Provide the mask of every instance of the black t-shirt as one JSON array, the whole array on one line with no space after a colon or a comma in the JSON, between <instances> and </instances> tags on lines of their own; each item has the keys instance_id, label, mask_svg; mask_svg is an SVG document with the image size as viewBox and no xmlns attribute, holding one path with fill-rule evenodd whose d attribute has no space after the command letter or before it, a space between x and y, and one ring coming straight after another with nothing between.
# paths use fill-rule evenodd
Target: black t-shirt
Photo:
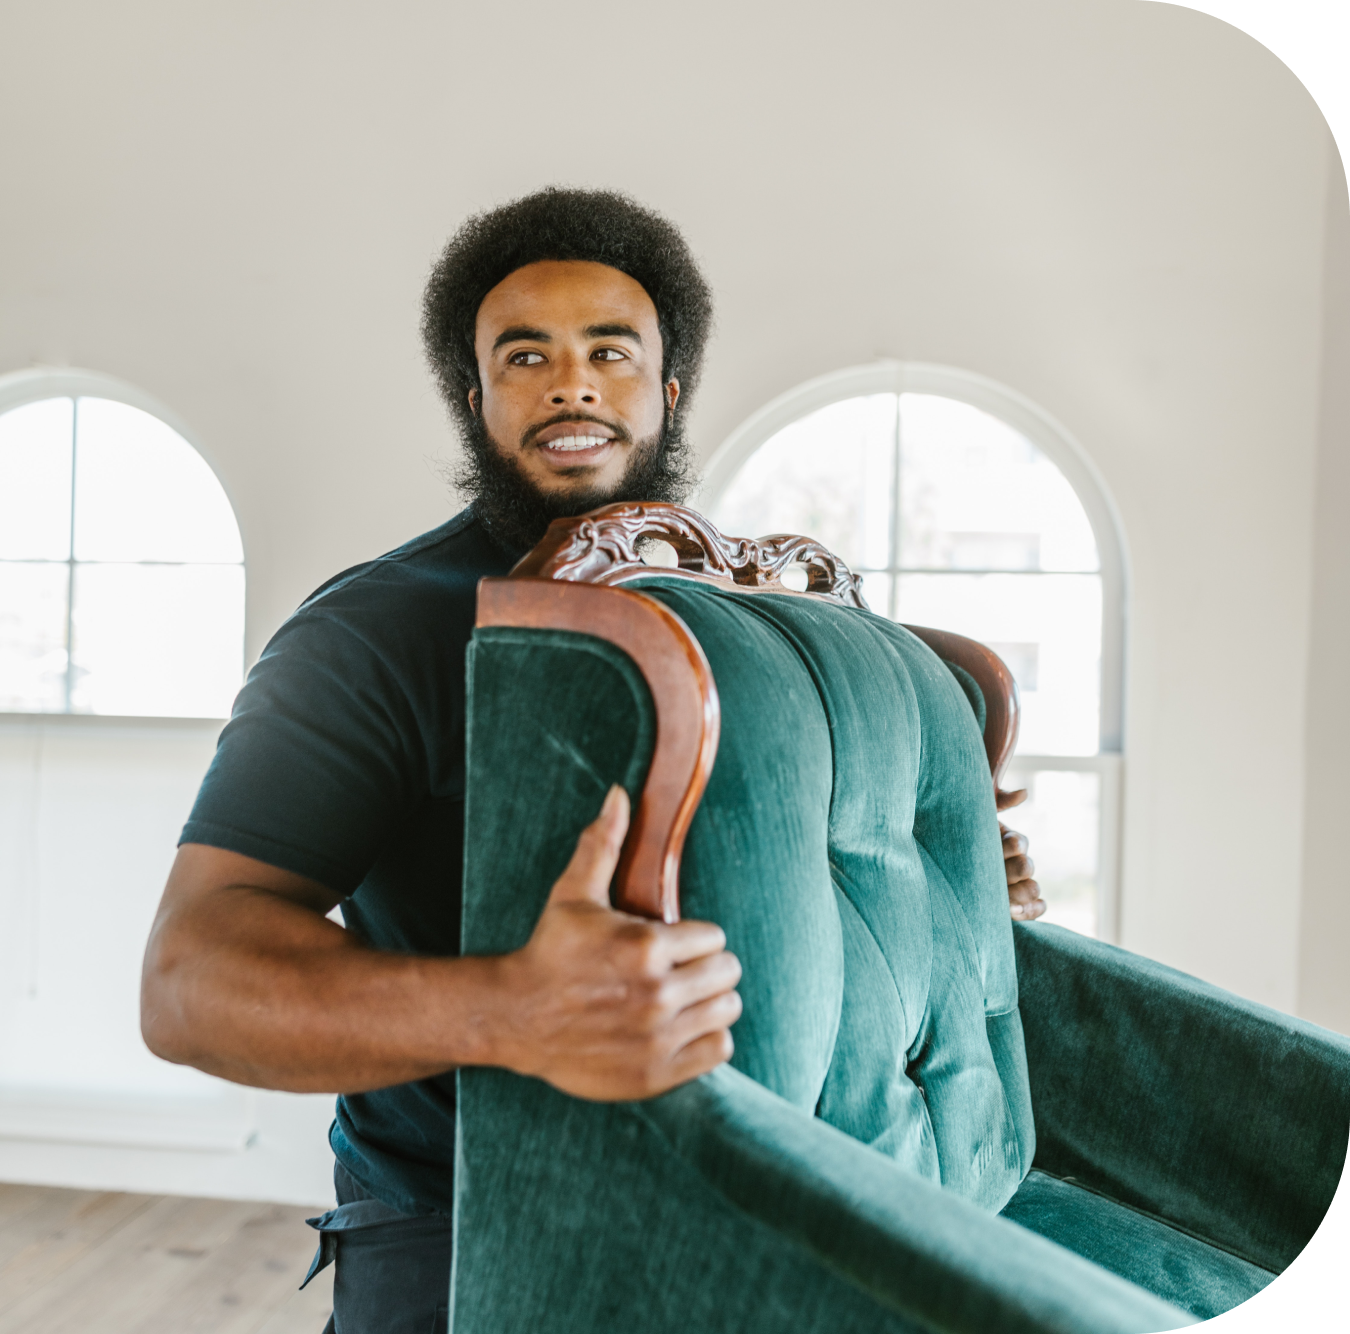
<instances>
[{"instance_id":1,"label":"black t-shirt","mask_svg":"<svg viewBox=\"0 0 1350 1334\"><path fill-rule=\"evenodd\" d=\"M323 585L278 629L240 692L181 839L228 849L319 881L344 897L342 912L347 928L377 949L442 956L459 954L465 770L465 657L474 622L477 582L484 576L505 574L519 556L497 545L471 507L444 525ZM336 1155L355 1179L380 1200L406 1213L451 1213L456 1086L452 1074L339 1099L330 1138Z\"/></svg>"}]
</instances>

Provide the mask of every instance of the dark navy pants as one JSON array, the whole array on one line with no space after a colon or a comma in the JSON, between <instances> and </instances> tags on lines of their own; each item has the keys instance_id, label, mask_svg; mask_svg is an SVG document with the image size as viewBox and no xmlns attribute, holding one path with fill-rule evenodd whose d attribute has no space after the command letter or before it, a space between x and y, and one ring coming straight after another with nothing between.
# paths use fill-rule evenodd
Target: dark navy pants
<instances>
[{"instance_id":1,"label":"dark navy pants","mask_svg":"<svg viewBox=\"0 0 1350 1334\"><path fill-rule=\"evenodd\" d=\"M448 1334L448 1293L452 1248L452 1220L442 1216L418 1217L402 1214L370 1196L338 1163L334 1175L338 1207L306 1222L320 1232L319 1247L302 1287L330 1263L335 1263L334 1312L323 1334Z\"/></svg>"}]
</instances>

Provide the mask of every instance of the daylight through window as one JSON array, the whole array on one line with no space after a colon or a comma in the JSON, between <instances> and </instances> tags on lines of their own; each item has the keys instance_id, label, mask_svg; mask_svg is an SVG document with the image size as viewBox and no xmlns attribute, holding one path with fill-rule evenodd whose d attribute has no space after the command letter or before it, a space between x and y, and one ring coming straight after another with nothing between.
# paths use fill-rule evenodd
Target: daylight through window
<instances>
[{"instance_id":1,"label":"daylight through window","mask_svg":"<svg viewBox=\"0 0 1350 1334\"><path fill-rule=\"evenodd\" d=\"M183 437L152 414L123 402L89 395L40 398L0 413L0 711L148 716L225 717L243 676L244 568L239 532L229 501L210 467Z\"/></svg>"},{"instance_id":2,"label":"daylight through window","mask_svg":"<svg viewBox=\"0 0 1350 1334\"><path fill-rule=\"evenodd\" d=\"M863 576L863 593L873 610L901 622L956 631L993 647L1017 679L1023 711L1017 756L1004 784L1028 787L1029 801L1008 819L1031 837L1037 869L1054 920L1091 934L1104 933L1105 859L1114 843L1115 756L1101 756L1104 581L1096 535L1081 499L1060 468L1019 429L987 411L939 393L901 392L858 394L810 411L768 435L711 496L710 515L723 531L739 536L794 531L818 538Z\"/></svg>"}]
</instances>

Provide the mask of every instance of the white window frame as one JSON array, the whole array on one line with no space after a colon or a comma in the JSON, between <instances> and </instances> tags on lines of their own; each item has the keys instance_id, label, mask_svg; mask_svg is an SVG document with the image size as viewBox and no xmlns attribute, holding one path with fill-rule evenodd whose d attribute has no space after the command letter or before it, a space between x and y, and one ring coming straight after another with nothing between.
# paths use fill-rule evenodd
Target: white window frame
<instances>
[{"instance_id":1,"label":"white window frame","mask_svg":"<svg viewBox=\"0 0 1350 1334\"><path fill-rule=\"evenodd\" d=\"M245 646L242 651L245 664L247 651L248 589L248 554L238 509L210 453L182 419L157 399L134 385L107 374L78 368L37 366L0 375L0 414L46 399L91 397L116 401L148 413L176 432L202 457L225 492L240 535L245 583ZM129 722L131 715L75 713L63 710L48 712L0 712L0 717L13 720L36 719L47 721L71 719L97 727ZM220 724L218 720L204 720L183 716L168 716L153 722L198 727L204 722Z\"/></svg>"},{"instance_id":2,"label":"white window frame","mask_svg":"<svg viewBox=\"0 0 1350 1334\"><path fill-rule=\"evenodd\" d=\"M1123 523L1096 464L1070 432L1034 402L1008 386L966 369L930 363L881 360L870 364L832 371L784 392L745 419L710 457L695 504L708 509L717 501L748 458L779 431L815 411L846 399L881 393L916 393L937 395L968 404L1010 425L1037 446L1064 474L1080 500L1092 527L1099 555L1103 599L1099 752L1092 756L1017 755L1012 762L1020 768L1044 771L1094 772L1099 775L1100 826L1098 833L1097 917L1099 938L1118 941L1125 691L1124 669L1129 598L1129 565Z\"/></svg>"}]
</instances>

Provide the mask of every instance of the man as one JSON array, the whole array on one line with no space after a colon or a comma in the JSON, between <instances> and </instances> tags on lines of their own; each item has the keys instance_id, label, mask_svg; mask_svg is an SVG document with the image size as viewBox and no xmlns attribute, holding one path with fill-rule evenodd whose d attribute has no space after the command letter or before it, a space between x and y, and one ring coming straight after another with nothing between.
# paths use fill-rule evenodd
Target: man
<instances>
[{"instance_id":1,"label":"man","mask_svg":"<svg viewBox=\"0 0 1350 1334\"><path fill-rule=\"evenodd\" d=\"M717 925L689 920L670 927L612 911L607 892L629 817L623 791L613 790L556 885L526 947L502 958L458 957L463 829L465 658L479 578L506 573L553 519L621 499L680 499L688 485L682 426L712 319L708 290L677 230L614 193L548 190L472 219L451 240L428 285L423 326L429 358L468 449L464 485L475 503L445 525L322 586L275 635L240 694L186 828L146 953L142 1029L153 1052L241 1083L287 1090L341 1092L331 1133L339 1207L315 1222L323 1234L315 1268L337 1257L334 1328L341 1334L444 1328L453 1192L454 1068L496 1064L594 1100L652 1097L729 1059L740 968ZM1032 917L1043 911L1019 835L1005 843L1013 914ZM341 902L346 930L325 918Z\"/></svg>"}]
</instances>

